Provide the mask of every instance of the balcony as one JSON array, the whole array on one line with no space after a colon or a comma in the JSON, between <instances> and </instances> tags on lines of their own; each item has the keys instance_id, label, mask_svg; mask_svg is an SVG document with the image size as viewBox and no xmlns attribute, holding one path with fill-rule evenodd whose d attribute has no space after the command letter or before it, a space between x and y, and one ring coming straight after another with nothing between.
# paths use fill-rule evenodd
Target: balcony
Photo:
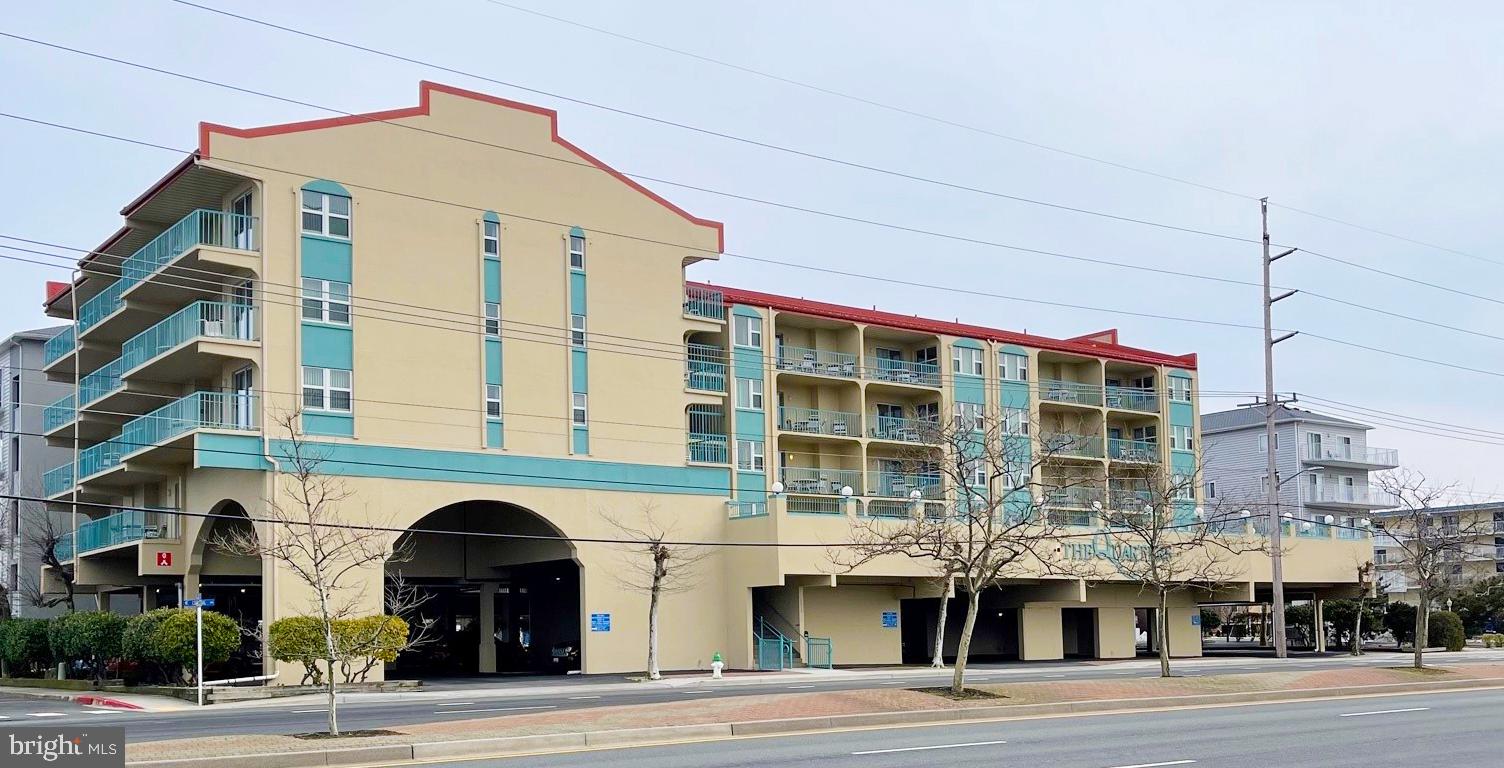
<instances>
[{"instance_id":1,"label":"balcony","mask_svg":"<svg viewBox=\"0 0 1504 768\"><path fill-rule=\"evenodd\" d=\"M817 496L802 496L792 495L786 498L785 507L788 514L844 515L843 499Z\"/></svg>"},{"instance_id":2,"label":"balcony","mask_svg":"<svg viewBox=\"0 0 1504 768\"><path fill-rule=\"evenodd\" d=\"M695 343L688 343L686 347L686 387L695 390L720 393L726 392L727 377L727 366L725 362L725 351L721 346Z\"/></svg>"},{"instance_id":3,"label":"balcony","mask_svg":"<svg viewBox=\"0 0 1504 768\"><path fill-rule=\"evenodd\" d=\"M907 499L912 497L913 492L918 491L921 498L936 499L942 495L942 478L939 472L913 473L875 470L868 473L867 495L879 497L902 498Z\"/></svg>"},{"instance_id":4,"label":"balcony","mask_svg":"<svg viewBox=\"0 0 1504 768\"><path fill-rule=\"evenodd\" d=\"M1399 466L1398 453L1396 449L1371 447L1359 448L1349 445L1338 444L1332 445L1314 445L1309 442L1301 444L1300 457L1303 463L1319 466L1371 470L1391 469Z\"/></svg>"},{"instance_id":5,"label":"balcony","mask_svg":"<svg viewBox=\"0 0 1504 768\"><path fill-rule=\"evenodd\" d=\"M788 494L825 495L840 495L843 488L849 486L855 495L862 495L862 471L856 470L793 467L784 467L780 473L780 479Z\"/></svg>"},{"instance_id":6,"label":"balcony","mask_svg":"<svg viewBox=\"0 0 1504 768\"><path fill-rule=\"evenodd\" d=\"M65 563L74 559L75 552L74 543L74 535L71 531L58 536L53 547L53 552L56 558L59 563Z\"/></svg>"},{"instance_id":7,"label":"balcony","mask_svg":"<svg viewBox=\"0 0 1504 768\"><path fill-rule=\"evenodd\" d=\"M136 374L144 374L143 379L180 381L209 378L221 371L225 357L250 359L254 354L248 347L257 340L255 308L247 304L212 301L197 301L129 339L122 345L120 374L128 378Z\"/></svg>"},{"instance_id":8,"label":"balcony","mask_svg":"<svg viewBox=\"0 0 1504 768\"><path fill-rule=\"evenodd\" d=\"M1394 508L1400 505L1400 500L1393 495L1380 490L1364 487L1333 485L1325 485L1315 488L1303 483L1300 487L1300 499L1302 503L1311 506L1348 510L1365 510Z\"/></svg>"},{"instance_id":9,"label":"balcony","mask_svg":"<svg viewBox=\"0 0 1504 768\"><path fill-rule=\"evenodd\" d=\"M45 407L43 411L43 433L50 433L72 422L75 416L75 396L70 394Z\"/></svg>"},{"instance_id":10,"label":"balcony","mask_svg":"<svg viewBox=\"0 0 1504 768\"><path fill-rule=\"evenodd\" d=\"M874 381L929 387L941 387L941 374L938 365L933 363L913 362L900 360L878 359L875 365L863 366L861 373L863 378Z\"/></svg>"},{"instance_id":11,"label":"balcony","mask_svg":"<svg viewBox=\"0 0 1504 768\"><path fill-rule=\"evenodd\" d=\"M728 439L726 435L705 433L689 432L687 439L687 461L693 463L728 464L729 460Z\"/></svg>"},{"instance_id":12,"label":"balcony","mask_svg":"<svg viewBox=\"0 0 1504 768\"><path fill-rule=\"evenodd\" d=\"M51 497L67 492L73 487L74 483L73 465L69 463L46 471L43 475L43 490L44 496Z\"/></svg>"},{"instance_id":13,"label":"balcony","mask_svg":"<svg viewBox=\"0 0 1504 768\"><path fill-rule=\"evenodd\" d=\"M724 323L726 316L724 297L721 292L700 286L686 285L684 291L683 314L687 316L701 318Z\"/></svg>"},{"instance_id":14,"label":"balcony","mask_svg":"<svg viewBox=\"0 0 1504 768\"><path fill-rule=\"evenodd\" d=\"M68 326L44 344L43 357L44 367L50 366L75 350L75 331L74 326Z\"/></svg>"},{"instance_id":15,"label":"balcony","mask_svg":"<svg viewBox=\"0 0 1504 768\"><path fill-rule=\"evenodd\" d=\"M886 416L876 416L868 436L874 439L908 443L932 443L937 441L940 428L939 423L933 420Z\"/></svg>"},{"instance_id":16,"label":"balcony","mask_svg":"<svg viewBox=\"0 0 1504 768\"><path fill-rule=\"evenodd\" d=\"M1097 459L1103 458L1103 438L1095 435L1085 435L1060 432L1045 432L1040 435L1041 448L1052 457L1082 458Z\"/></svg>"},{"instance_id":17,"label":"balcony","mask_svg":"<svg viewBox=\"0 0 1504 768\"><path fill-rule=\"evenodd\" d=\"M141 509L121 510L108 516L79 525L74 543L75 551L79 555L128 543L150 540L175 539L179 537L179 527L178 516L171 511L152 511Z\"/></svg>"},{"instance_id":18,"label":"balcony","mask_svg":"<svg viewBox=\"0 0 1504 768\"><path fill-rule=\"evenodd\" d=\"M1153 441L1124 439L1120 438L1109 438L1107 444L1109 458L1115 461L1130 463L1158 463L1160 455L1159 445Z\"/></svg>"},{"instance_id":19,"label":"balcony","mask_svg":"<svg viewBox=\"0 0 1504 768\"><path fill-rule=\"evenodd\" d=\"M789 346L781 346L777 352L776 366L778 370L801 374L853 378L857 376L856 355L826 350Z\"/></svg>"},{"instance_id":20,"label":"balcony","mask_svg":"<svg viewBox=\"0 0 1504 768\"><path fill-rule=\"evenodd\" d=\"M842 437L857 437L860 433L860 413L800 407L779 407L779 428L787 432Z\"/></svg>"},{"instance_id":21,"label":"balcony","mask_svg":"<svg viewBox=\"0 0 1504 768\"><path fill-rule=\"evenodd\" d=\"M1143 412L1158 413L1160 409L1158 394L1152 390L1118 386L1108 386L1105 391L1105 403L1107 407L1116 409Z\"/></svg>"},{"instance_id":22,"label":"balcony","mask_svg":"<svg viewBox=\"0 0 1504 768\"><path fill-rule=\"evenodd\" d=\"M123 361L120 357L116 359L80 379L79 386L80 399L86 405L91 404L120 389L122 385L121 376L123 369Z\"/></svg>"},{"instance_id":23,"label":"balcony","mask_svg":"<svg viewBox=\"0 0 1504 768\"><path fill-rule=\"evenodd\" d=\"M1097 407L1103 404L1103 391L1101 386L1057 379L1043 379L1038 382L1040 401Z\"/></svg>"}]
</instances>

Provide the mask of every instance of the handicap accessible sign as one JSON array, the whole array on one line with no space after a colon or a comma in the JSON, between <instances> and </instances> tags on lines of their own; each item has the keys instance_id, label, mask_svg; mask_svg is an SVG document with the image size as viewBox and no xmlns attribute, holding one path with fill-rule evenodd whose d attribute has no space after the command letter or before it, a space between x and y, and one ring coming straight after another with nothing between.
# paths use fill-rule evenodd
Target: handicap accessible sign
<instances>
[{"instance_id":1,"label":"handicap accessible sign","mask_svg":"<svg viewBox=\"0 0 1504 768\"><path fill-rule=\"evenodd\" d=\"M590 616L590 630L593 632L609 632L611 629L611 613L592 613Z\"/></svg>"}]
</instances>

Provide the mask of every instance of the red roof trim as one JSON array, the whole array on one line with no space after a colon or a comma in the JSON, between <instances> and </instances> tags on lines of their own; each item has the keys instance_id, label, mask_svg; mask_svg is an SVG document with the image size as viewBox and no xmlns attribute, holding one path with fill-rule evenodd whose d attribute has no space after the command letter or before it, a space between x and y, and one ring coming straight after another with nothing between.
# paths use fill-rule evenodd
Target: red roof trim
<instances>
[{"instance_id":1,"label":"red roof trim","mask_svg":"<svg viewBox=\"0 0 1504 768\"><path fill-rule=\"evenodd\" d=\"M860 323L945 335L980 339L1085 355L1102 357L1153 365L1167 365L1193 369L1197 367L1197 354L1173 355L1080 338L1063 340L968 324L948 322L789 297L742 289L699 283L687 284L721 292L727 304L745 304Z\"/></svg>"},{"instance_id":2,"label":"red roof trim","mask_svg":"<svg viewBox=\"0 0 1504 768\"><path fill-rule=\"evenodd\" d=\"M242 138L254 138L387 120L430 115L431 93L437 92L537 114L549 118L552 140L589 163L692 223L714 229L717 234L717 252L724 251L724 224L717 221L696 217L561 137L558 132L557 111L550 109L429 81L420 81L419 105L412 107L296 122L246 129L242 129L206 122L200 123L198 157L211 158L211 134L220 134Z\"/></svg>"}]
</instances>

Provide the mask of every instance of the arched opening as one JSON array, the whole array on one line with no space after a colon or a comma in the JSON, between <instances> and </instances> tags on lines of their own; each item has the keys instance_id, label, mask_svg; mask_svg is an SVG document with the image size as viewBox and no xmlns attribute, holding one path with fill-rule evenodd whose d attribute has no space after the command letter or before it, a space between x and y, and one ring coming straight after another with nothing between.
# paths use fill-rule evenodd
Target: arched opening
<instances>
[{"instance_id":1,"label":"arched opening","mask_svg":"<svg viewBox=\"0 0 1504 768\"><path fill-rule=\"evenodd\" d=\"M561 540L512 538L498 535L554 537L561 533L539 515L519 506L497 501L468 501L445 506L423 517L398 539L394 560L385 567L388 596L400 583L418 603L409 616L429 624L430 643L419 652L401 655L388 674L426 677L485 674L562 674L581 668L581 578L573 545Z\"/></svg>"},{"instance_id":2,"label":"arched opening","mask_svg":"<svg viewBox=\"0 0 1504 768\"><path fill-rule=\"evenodd\" d=\"M257 533L244 507L234 500L225 500L213 509L214 517L205 523L195 544L194 561L197 565L198 592L202 597L215 600L213 610L236 620L242 630L242 645L221 670L215 670L215 677L237 677L261 674L261 649L259 639L263 634L262 563L260 558L232 553L213 545L220 538L247 538L254 541Z\"/></svg>"}]
</instances>

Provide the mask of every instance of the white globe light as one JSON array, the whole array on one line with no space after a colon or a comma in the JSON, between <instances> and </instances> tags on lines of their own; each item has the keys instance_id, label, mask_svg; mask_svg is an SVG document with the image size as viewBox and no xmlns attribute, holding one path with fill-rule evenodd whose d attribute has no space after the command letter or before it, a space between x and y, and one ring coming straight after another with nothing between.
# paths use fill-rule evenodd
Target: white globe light
<instances>
[{"instance_id":1,"label":"white globe light","mask_svg":"<svg viewBox=\"0 0 1504 768\"><path fill-rule=\"evenodd\" d=\"M1335 517L1329 514L1324 517L1324 523L1328 525L1333 524Z\"/></svg>"},{"instance_id":2,"label":"white globe light","mask_svg":"<svg viewBox=\"0 0 1504 768\"><path fill-rule=\"evenodd\" d=\"M1361 519L1358 524L1363 527L1368 527L1371 525L1371 521L1367 519Z\"/></svg>"},{"instance_id":3,"label":"white globe light","mask_svg":"<svg viewBox=\"0 0 1504 768\"><path fill-rule=\"evenodd\" d=\"M840 488L840 495L844 497L848 497L853 496L854 490L851 486L847 485Z\"/></svg>"},{"instance_id":4,"label":"white globe light","mask_svg":"<svg viewBox=\"0 0 1504 768\"><path fill-rule=\"evenodd\" d=\"M1195 508L1193 513L1195 517L1199 519L1204 518L1205 514L1205 509L1199 506Z\"/></svg>"},{"instance_id":5,"label":"white globe light","mask_svg":"<svg viewBox=\"0 0 1504 768\"><path fill-rule=\"evenodd\" d=\"M1281 514L1281 517L1288 519L1293 519L1293 513L1286 511Z\"/></svg>"},{"instance_id":6,"label":"white globe light","mask_svg":"<svg viewBox=\"0 0 1504 768\"><path fill-rule=\"evenodd\" d=\"M778 495L783 493L785 488L783 483L779 481L775 481L770 487L771 494Z\"/></svg>"},{"instance_id":7,"label":"white globe light","mask_svg":"<svg viewBox=\"0 0 1504 768\"><path fill-rule=\"evenodd\" d=\"M1094 511L1100 512L1103 510L1103 506L1101 502L1095 500L1091 502L1091 506Z\"/></svg>"},{"instance_id":8,"label":"white globe light","mask_svg":"<svg viewBox=\"0 0 1504 768\"><path fill-rule=\"evenodd\" d=\"M912 500L917 500L921 499L922 495L918 489L910 490L909 497Z\"/></svg>"},{"instance_id":9,"label":"white globe light","mask_svg":"<svg viewBox=\"0 0 1504 768\"><path fill-rule=\"evenodd\" d=\"M1301 524L1301 528L1304 530L1308 530L1312 528L1312 523L1308 521L1303 521Z\"/></svg>"},{"instance_id":10,"label":"white globe light","mask_svg":"<svg viewBox=\"0 0 1504 768\"><path fill-rule=\"evenodd\" d=\"M1251 513L1245 509L1239 512L1239 516L1242 518L1249 518Z\"/></svg>"}]
</instances>

